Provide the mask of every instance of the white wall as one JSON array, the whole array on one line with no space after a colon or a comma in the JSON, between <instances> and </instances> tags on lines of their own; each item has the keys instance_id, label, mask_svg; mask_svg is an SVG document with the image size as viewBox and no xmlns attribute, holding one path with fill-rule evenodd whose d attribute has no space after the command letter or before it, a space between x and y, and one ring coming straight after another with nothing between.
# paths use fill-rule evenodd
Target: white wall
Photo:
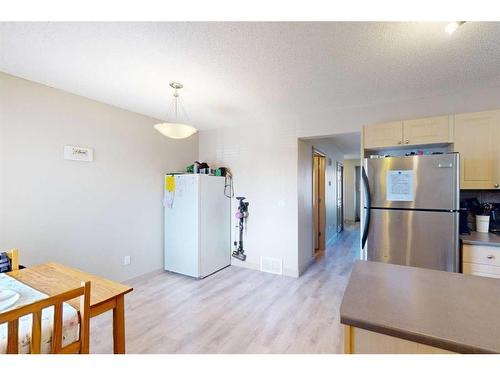
<instances>
[{"instance_id":1,"label":"white wall","mask_svg":"<svg viewBox=\"0 0 500 375\"><path fill-rule=\"evenodd\" d=\"M305 176L297 172L303 158L307 158L307 153L297 138L325 136L356 131L360 131L362 125L385 121L482 110L500 107L500 88L485 88L472 91L451 93L447 95L436 96L411 100L376 103L365 106L328 110L329 122L322 122L318 113L312 113L306 118L296 118L291 115L291 119L270 119L268 123L247 127L238 126L229 128L200 132L200 158L226 165L234 171L237 193L250 197L250 213L252 217L249 224L247 248L248 259L246 266L255 267L261 255L283 257L289 274L298 274L304 264L308 264L307 254L302 251L311 237L312 230L307 223L312 219L305 206L308 196L298 186Z\"/></svg>"},{"instance_id":2,"label":"white wall","mask_svg":"<svg viewBox=\"0 0 500 375\"><path fill-rule=\"evenodd\" d=\"M360 159L345 159L344 162L344 217L346 221L355 221L355 205L356 201L355 188L355 181L356 177L355 172L355 167L360 166L361 162Z\"/></svg>"},{"instance_id":3,"label":"white wall","mask_svg":"<svg viewBox=\"0 0 500 375\"><path fill-rule=\"evenodd\" d=\"M235 195L248 197L249 205L248 229L244 238L244 247L248 259L243 263L233 259L233 263L252 268L260 268L260 255L282 259L285 274L296 276L298 272L297 247L297 140L294 132L278 124L272 124L268 126L238 127L205 131L200 132L199 158L213 166L225 166L230 168L233 174ZM236 211L236 199L232 200L232 212ZM234 241L234 227L236 223L233 214L232 231Z\"/></svg>"},{"instance_id":4,"label":"white wall","mask_svg":"<svg viewBox=\"0 0 500 375\"><path fill-rule=\"evenodd\" d=\"M154 119L11 76L0 73L0 249L20 247L22 264L30 265L50 261L56 261L117 280L125 280L163 267L163 210L162 206L163 176L166 171L180 170L197 158L198 148L197 136L181 141L174 141L162 136L152 128ZM96 160L91 163L62 160L63 146L67 144L94 147ZM123 255L132 256L132 265L123 266Z\"/></svg>"}]
</instances>

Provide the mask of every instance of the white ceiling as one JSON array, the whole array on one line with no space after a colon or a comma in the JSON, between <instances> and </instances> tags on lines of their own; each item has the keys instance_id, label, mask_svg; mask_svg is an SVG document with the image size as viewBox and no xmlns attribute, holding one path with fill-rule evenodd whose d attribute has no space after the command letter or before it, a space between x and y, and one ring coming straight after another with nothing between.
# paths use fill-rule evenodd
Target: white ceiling
<instances>
[{"instance_id":1,"label":"white ceiling","mask_svg":"<svg viewBox=\"0 0 500 375\"><path fill-rule=\"evenodd\" d=\"M360 132L354 132L350 133L339 134L329 138L332 142L344 155L348 155L348 157L355 156L359 156L361 149L361 136Z\"/></svg>"},{"instance_id":2,"label":"white ceiling","mask_svg":"<svg viewBox=\"0 0 500 375\"><path fill-rule=\"evenodd\" d=\"M223 23L219 22L185 23L152 22L148 23L0 23L0 71L15 75L153 117L166 119L171 102L169 82L175 80L186 85L181 93L191 122L200 129L246 124L264 123L280 119L307 118L307 114L325 112L334 108L353 107L395 100L414 98L482 87L500 87L500 23L468 22L451 36L444 32L444 23L350 23L345 22L309 23Z\"/></svg>"}]
</instances>

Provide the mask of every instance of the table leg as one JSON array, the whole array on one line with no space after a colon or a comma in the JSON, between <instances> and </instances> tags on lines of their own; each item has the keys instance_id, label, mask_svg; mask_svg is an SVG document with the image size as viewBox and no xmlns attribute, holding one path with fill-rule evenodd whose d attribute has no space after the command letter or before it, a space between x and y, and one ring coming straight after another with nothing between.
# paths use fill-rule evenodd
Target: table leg
<instances>
[{"instance_id":1,"label":"table leg","mask_svg":"<svg viewBox=\"0 0 500 375\"><path fill-rule=\"evenodd\" d=\"M115 354L125 354L125 316L124 299L124 295L116 296L116 305L113 311L113 345Z\"/></svg>"}]
</instances>

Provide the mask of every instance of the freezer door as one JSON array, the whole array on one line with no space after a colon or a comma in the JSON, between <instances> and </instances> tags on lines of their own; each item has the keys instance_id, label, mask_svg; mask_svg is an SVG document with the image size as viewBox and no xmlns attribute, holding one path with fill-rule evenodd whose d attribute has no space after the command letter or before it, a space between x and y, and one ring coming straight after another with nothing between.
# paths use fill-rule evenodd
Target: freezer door
<instances>
[{"instance_id":1,"label":"freezer door","mask_svg":"<svg viewBox=\"0 0 500 375\"><path fill-rule=\"evenodd\" d=\"M458 217L459 213L397 210L377 209L372 209L366 248L367 260L404 265L455 272L459 271Z\"/></svg>"},{"instance_id":2,"label":"freezer door","mask_svg":"<svg viewBox=\"0 0 500 375\"><path fill-rule=\"evenodd\" d=\"M445 154L441 155L427 155L403 157L393 157L377 159L365 159L364 164L369 183L371 207L405 208L422 209L436 209L453 210L459 208L459 161L458 154ZM400 171L406 174L406 180L397 178Z\"/></svg>"}]
</instances>

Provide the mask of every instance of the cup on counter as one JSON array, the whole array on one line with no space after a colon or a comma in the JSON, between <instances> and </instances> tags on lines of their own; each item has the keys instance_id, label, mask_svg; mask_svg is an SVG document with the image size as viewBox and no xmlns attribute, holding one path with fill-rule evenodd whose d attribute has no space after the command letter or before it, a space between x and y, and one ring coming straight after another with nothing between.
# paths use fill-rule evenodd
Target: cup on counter
<instances>
[{"instance_id":1,"label":"cup on counter","mask_svg":"<svg viewBox=\"0 0 500 375\"><path fill-rule=\"evenodd\" d=\"M489 226L490 216L482 215L476 215L476 228L477 232L486 233L490 232L489 231Z\"/></svg>"}]
</instances>

